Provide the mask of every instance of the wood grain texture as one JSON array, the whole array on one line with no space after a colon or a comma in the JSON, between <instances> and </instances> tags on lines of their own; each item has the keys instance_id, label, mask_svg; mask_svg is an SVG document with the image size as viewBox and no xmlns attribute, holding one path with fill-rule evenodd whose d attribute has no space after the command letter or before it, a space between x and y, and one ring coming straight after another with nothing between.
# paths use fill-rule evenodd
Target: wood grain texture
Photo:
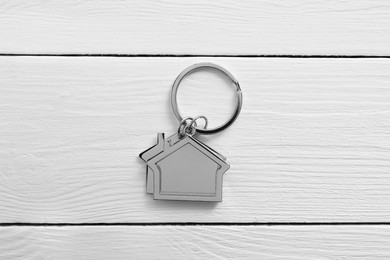
<instances>
[{"instance_id":1,"label":"wood grain texture","mask_svg":"<svg viewBox=\"0 0 390 260\"><path fill-rule=\"evenodd\" d=\"M325 226L255 227L251 226L245 227L226 226L214 227L205 226L185 227L160 226L152 227L120 227L100 226L95 227L9 227L0 229L0 257L7 260L18 259L119 259L265 259L388 259L390 255L390 228L386 226Z\"/></svg>"},{"instance_id":2,"label":"wood grain texture","mask_svg":"<svg viewBox=\"0 0 390 260\"><path fill-rule=\"evenodd\" d=\"M175 77L187 66L206 59L183 58L94 58L0 57L0 94L0 222L160 222L215 221L219 222L330 221L389 221L390 212L390 59L307 59L229 58L207 59L226 67L239 79L243 90L244 103L241 115L233 126L220 134L202 139L208 144L227 157L231 167L224 179L223 203L155 201L145 193L145 167L137 154L154 144L157 132L174 133L178 124L171 111L169 101L170 87ZM218 74L206 71L190 77L179 91L179 105L187 115L202 114L207 115L211 126L226 119L234 101L233 92Z\"/></svg>"},{"instance_id":3,"label":"wood grain texture","mask_svg":"<svg viewBox=\"0 0 390 260\"><path fill-rule=\"evenodd\" d=\"M67 53L90 54L112 53L127 54L149 54L260 55L316 55L390 55L390 2L385 0L327 1L278 0L274 1L261 0L241 1L225 0L214 3L204 0L187 2L169 1L92 1L79 0L59 1L31 1L16 0L0 2L0 30L1 34L0 53L50 53L54 54Z\"/></svg>"}]
</instances>

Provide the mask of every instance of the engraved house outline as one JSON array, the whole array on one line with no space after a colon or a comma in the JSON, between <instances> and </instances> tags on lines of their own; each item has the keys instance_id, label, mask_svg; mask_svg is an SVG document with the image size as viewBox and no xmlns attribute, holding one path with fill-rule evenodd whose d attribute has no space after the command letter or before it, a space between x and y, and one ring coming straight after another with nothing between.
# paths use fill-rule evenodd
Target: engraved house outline
<instances>
[{"instance_id":1,"label":"engraved house outline","mask_svg":"<svg viewBox=\"0 0 390 260\"><path fill-rule=\"evenodd\" d=\"M206 145L191 136L186 136L180 139L176 133L167 139L162 132L157 135L157 144L140 154L140 158L144 160L147 164L147 193L153 193L153 199L182 200L209 201L222 201L222 192L223 174L229 169L229 165L224 161L227 159Z\"/></svg>"}]
</instances>

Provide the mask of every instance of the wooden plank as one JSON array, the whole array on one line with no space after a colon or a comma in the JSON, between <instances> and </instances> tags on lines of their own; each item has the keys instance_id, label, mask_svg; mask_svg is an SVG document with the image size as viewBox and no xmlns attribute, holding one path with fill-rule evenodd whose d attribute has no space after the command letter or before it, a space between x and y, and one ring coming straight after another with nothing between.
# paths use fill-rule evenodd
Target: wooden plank
<instances>
[{"instance_id":1,"label":"wooden plank","mask_svg":"<svg viewBox=\"0 0 390 260\"><path fill-rule=\"evenodd\" d=\"M143 226L137 227L121 226L96 226L92 227L9 227L0 229L0 258L6 259L130 259L259 259L388 259L390 255L390 227L384 226L299 226L268 227L250 226L245 227L235 226L186 226L182 227L174 226Z\"/></svg>"},{"instance_id":2,"label":"wooden plank","mask_svg":"<svg viewBox=\"0 0 390 260\"><path fill-rule=\"evenodd\" d=\"M262 0L240 1L226 0L215 3L205 0L200 0L183 3L178 1L88 1L81 0L51 1L39 0L35 1L14 0L1 2L0 33L1 31L0 53L48 53L57 54L66 53L89 54L175 54L234 55L282 55L286 54L305 55L390 55L390 2L385 0L327 1L292 0L284 1L272 1Z\"/></svg>"},{"instance_id":3,"label":"wooden plank","mask_svg":"<svg viewBox=\"0 0 390 260\"><path fill-rule=\"evenodd\" d=\"M387 221L390 213L390 101L390 59L305 59L227 58L207 59L226 67L239 79L243 90L244 106L238 121L223 133L203 138L206 143L227 157L231 167L224 179L223 203L155 201L145 192L145 166L138 156L140 152L154 144L157 132L174 133L178 124L171 111L169 100L170 89L174 79L187 66L206 59L188 58L122 58L0 57L0 96L0 222L146 222L215 221L219 222L320 221ZM185 115L206 114L212 127L226 119L233 107L233 93L219 73L205 72L192 75L179 91L179 105Z\"/></svg>"}]
</instances>

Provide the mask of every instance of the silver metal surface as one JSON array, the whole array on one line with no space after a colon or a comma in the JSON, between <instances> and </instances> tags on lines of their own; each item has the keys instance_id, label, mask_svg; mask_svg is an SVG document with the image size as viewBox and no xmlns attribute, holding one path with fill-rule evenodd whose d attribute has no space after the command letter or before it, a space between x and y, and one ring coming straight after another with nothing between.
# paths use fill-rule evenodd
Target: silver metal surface
<instances>
[{"instance_id":1,"label":"silver metal surface","mask_svg":"<svg viewBox=\"0 0 390 260\"><path fill-rule=\"evenodd\" d=\"M223 174L231 167L225 162L226 158L222 156L206 145L194 137L187 135L181 138L179 134L173 135L166 140L164 134L160 133L157 136L157 144L139 155L147 164L147 193L152 193L154 199L175 200L208 201L222 201L222 186Z\"/></svg>"},{"instance_id":2,"label":"silver metal surface","mask_svg":"<svg viewBox=\"0 0 390 260\"><path fill-rule=\"evenodd\" d=\"M226 158L193 136L197 133L210 134L221 131L231 125L235 120L239 114L242 106L242 95L240 87L236 79L225 69L217 65L210 63L200 63L189 67L180 74L173 85L171 95L171 99L173 110L180 123L177 131L178 132L166 139L163 133L157 134L157 144L140 154L140 158L146 162L147 183L146 192L153 194L153 199L174 200L209 201L222 201L222 196L223 174L231 167L226 162ZM237 88L237 103L235 111L228 121L218 127L210 129L207 128L208 120L205 116L190 117L182 118L177 107L177 89L182 79L189 74L201 68L213 68L222 72L226 75L233 81ZM196 121L203 118L204 122L203 128L199 127Z\"/></svg>"},{"instance_id":3,"label":"silver metal surface","mask_svg":"<svg viewBox=\"0 0 390 260\"><path fill-rule=\"evenodd\" d=\"M187 117L183 119L182 119L179 125L177 133L181 136L188 135L194 135L196 132L196 128L197 124L193 117ZM191 129L188 128L190 127L188 126L193 125L193 128Z\"/></svg>"},{"instance_id":4,"label":"silver metal surface","mask_svg":"<svg viewBox=\"0 0 390 260\"><path fill-rule=\"evenodd\" d=\"M208 124L208 120L207 117L203 116L196 116L189 125L188 127L190 128L190 129L194 127L196 130L197 125L196 121L199 119L203 119L205 124L204 123L203 129L207 129Z\"/></svg>"},{"instance_id":5,"label":"silver metal surface","mask_svg":"<svg viewBox=\"0 0 390 260\"><path fill-rule=\"evenodd\" d=\"M231 125L235 121L239 114L241 110L242 104L242 94L241 89L238 82L231 73L224 68L216 64L210 63L197 63L187 68L182 72L179 75L174 82L172 87L171 94L171 101L173 112L180 123L183 119L180 113L177 102L177 94L178 88L181 82L185 77L194 72L198 70L208 68L215 69L221 72L231 79L231 81L235 84L236 88L236 92L237 102L234 113L231 116L225 123L220 126L213 128L208 129L204 128L205 129L195 127L197 133L204 134L213 134L221 131L225 129Z\"/></svg>"},{"instance_id":6,"label":"silver metal surface","mask_svg":"<svg viewBox=\"0 0 390 260\"><path fill-rule=\"evenodd\" d=\"M195 135L197 130L197 125L196 121L199 119L203 119L205 123L203 127L203 129L206 129L208 124L208 119L204 116L197 116L193 118L191 117L187 117L181 120L180 125L179 123L178 131L177 131L180 136L188 135L191 136Z\"/></svg>"}]
</instances>

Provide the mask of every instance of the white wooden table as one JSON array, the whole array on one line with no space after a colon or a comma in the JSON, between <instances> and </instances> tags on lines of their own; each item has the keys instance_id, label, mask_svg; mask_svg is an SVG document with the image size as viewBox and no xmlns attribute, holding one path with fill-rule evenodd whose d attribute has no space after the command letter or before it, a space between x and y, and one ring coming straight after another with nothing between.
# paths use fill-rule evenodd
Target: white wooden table
<instances>
[{"instance_id":1,"label":"white wooden table","mask_svg":"<svg viewBox=\"0 0 390 260\"><path fill-rule=\"evenodd\" d=\"M0 1L0 259L309 259L390 259L390 2L384 0L370 1L211 1L200 0L188 2L172 1L27 1ZM228 158L231 168L224 176L223 203L155 201L145 193L145 167L137 154L154 143L156 132L174 133L178 124L170 108L169 94L174 78L187 66L203 60L223 65L237 77L243 90L244 102L242 113L234 125L223 133L203 139ZM232 109L233 97L222 76L210 72L195 74L185 81L180 97L185 114L206 114L212 125L222 122Z\"/></svg>"}]
</instances>

